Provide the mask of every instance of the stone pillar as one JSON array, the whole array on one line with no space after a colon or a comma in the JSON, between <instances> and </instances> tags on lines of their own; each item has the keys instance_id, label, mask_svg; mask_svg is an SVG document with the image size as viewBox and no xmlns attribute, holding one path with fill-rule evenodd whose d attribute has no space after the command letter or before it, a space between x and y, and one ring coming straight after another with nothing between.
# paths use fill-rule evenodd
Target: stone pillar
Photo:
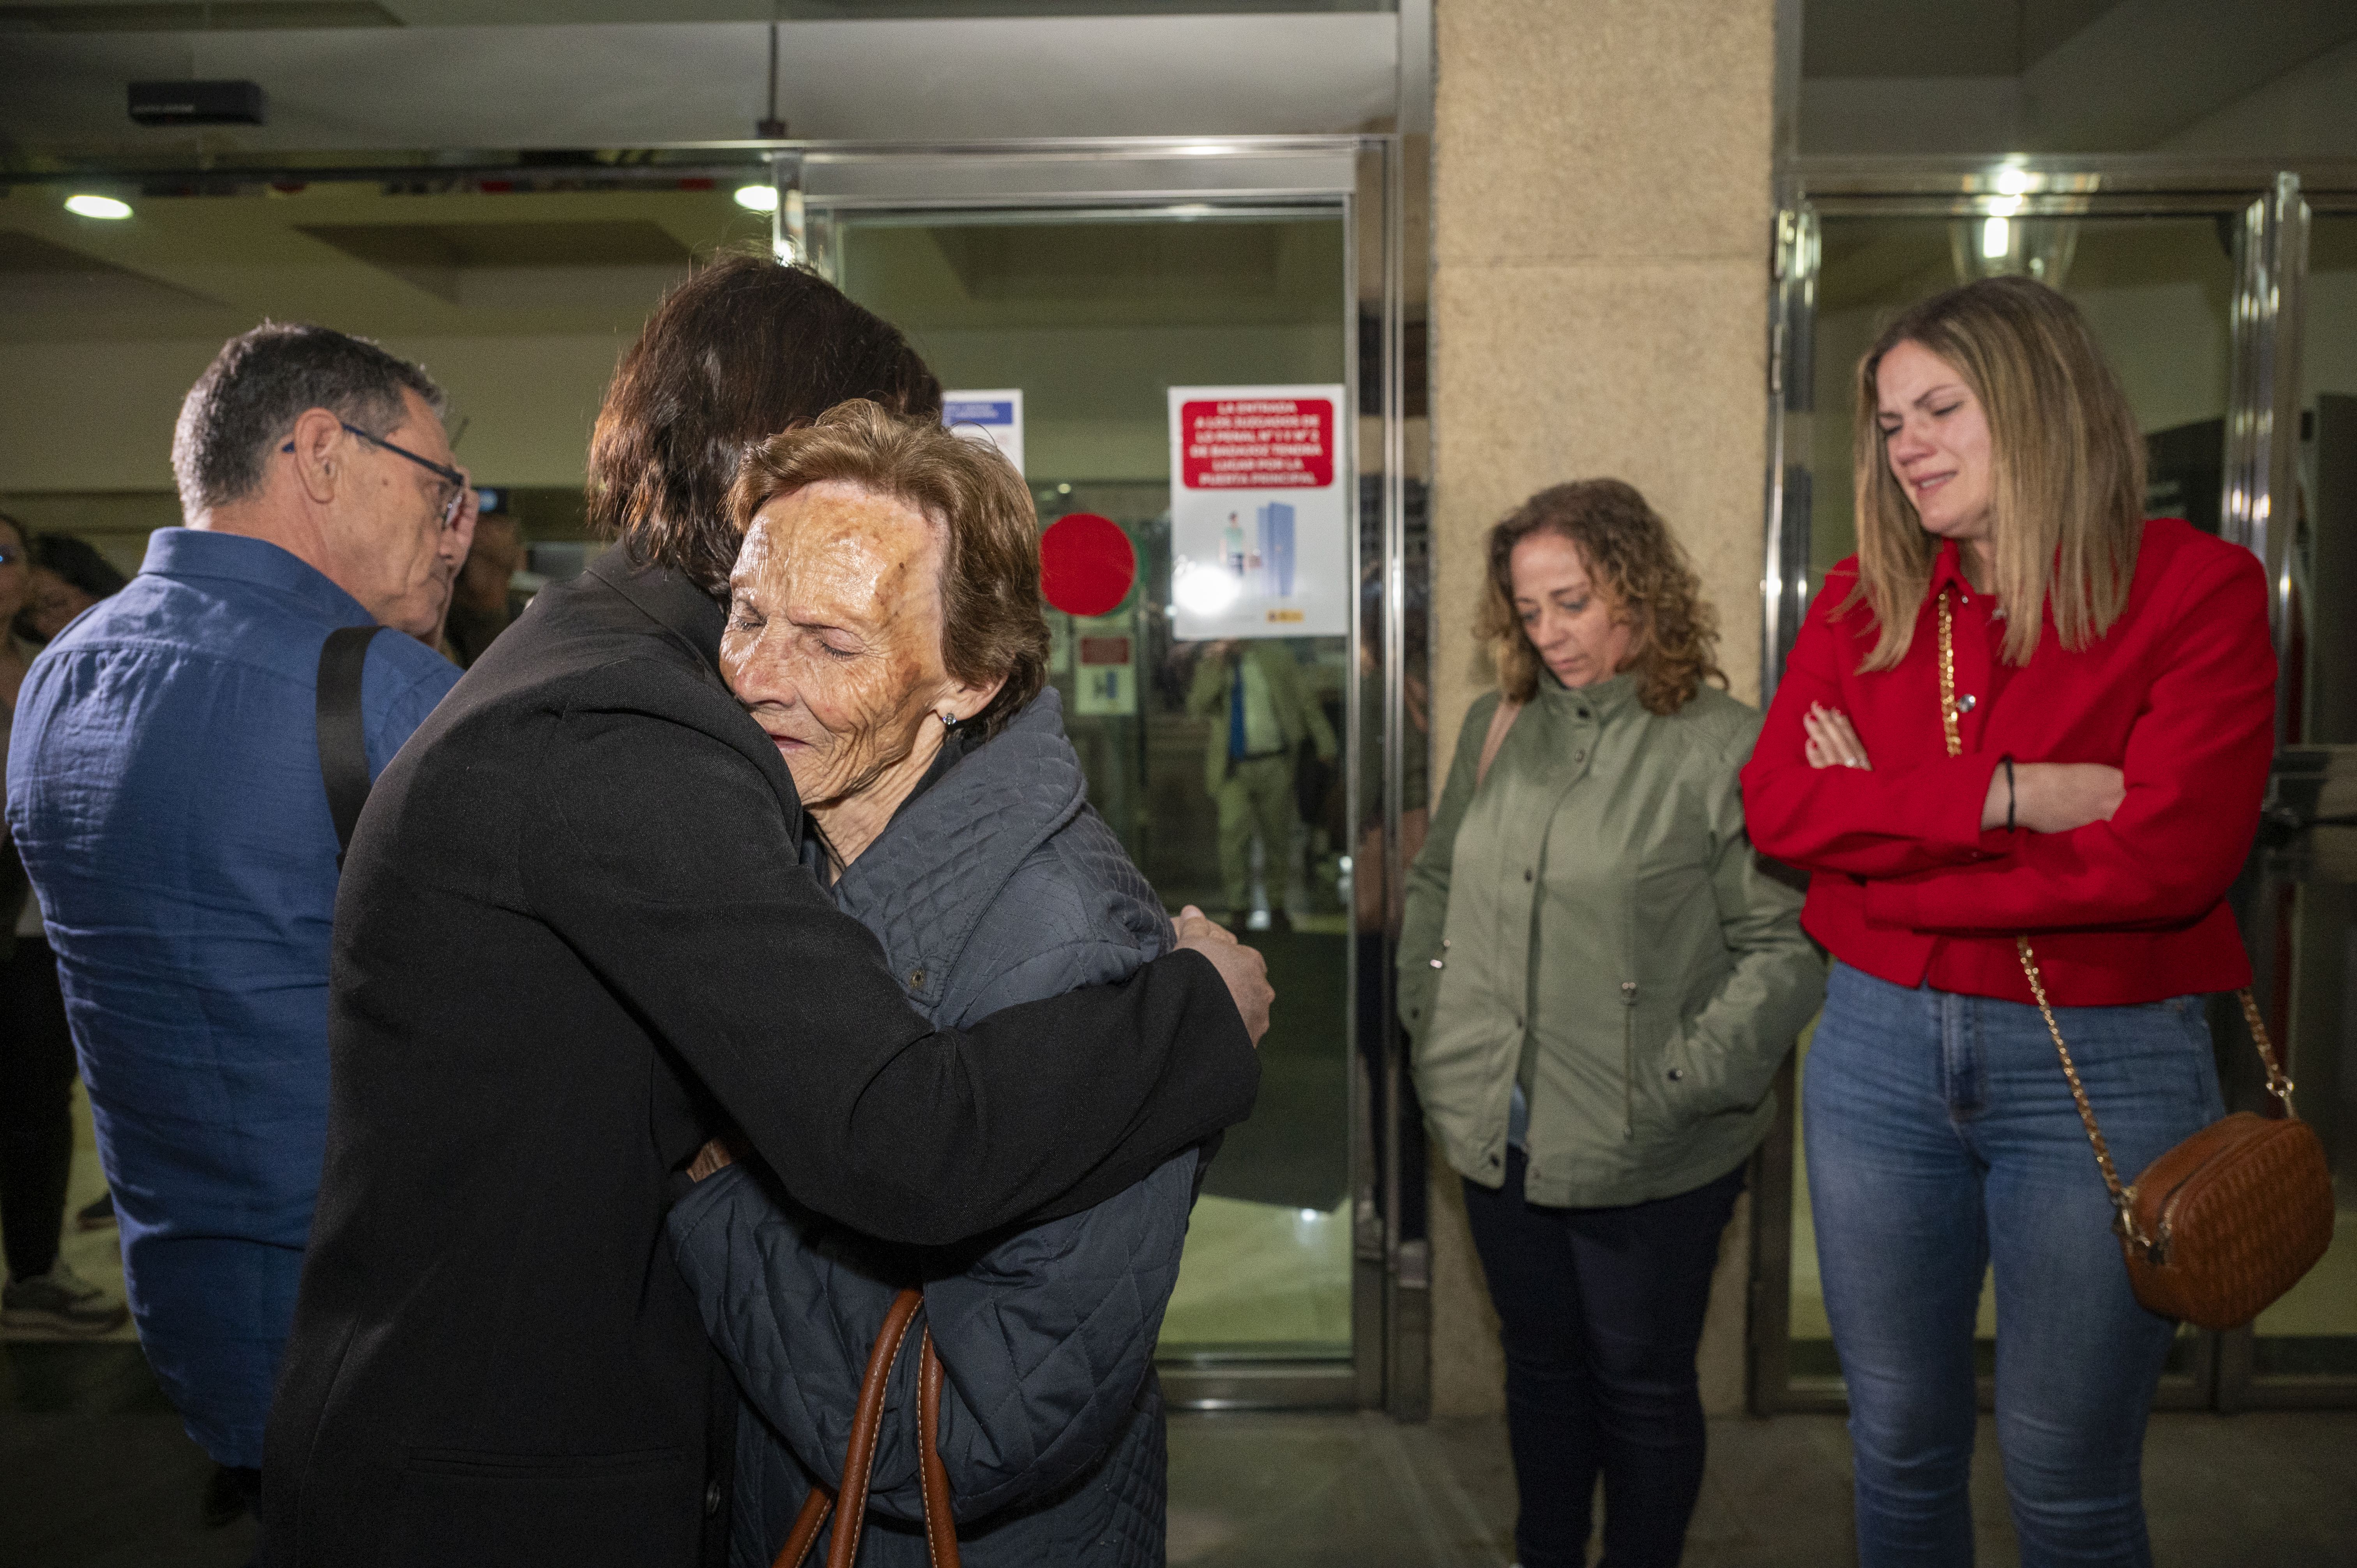
<instances>
[{"instance_id":1,"label":"stone pillar","mask_svg":"<svg viewBox=\"0 0 2357 1568\"><path fill-rule=\"evenodd\" d=\"M1766 342L1770 249L1775 0L1437 0L1432 321L1436 610L1433 660L1436 791L1467 707L1491 680L1470 639L1486 528L1536 489L1573 478L1620 477L1643 490L1693 554L1722 622L1719 657L1737 696L1757 702L1766 423ZM1460 1188L1435 1151L1433 1410L1443 1416L1502 1408L1496 1332L1465 1230ZM1716 1413L1741 1408L1748 1206L1729 1229L1702 1357L1706 1405Z\"/></svg>"}]
</instances>

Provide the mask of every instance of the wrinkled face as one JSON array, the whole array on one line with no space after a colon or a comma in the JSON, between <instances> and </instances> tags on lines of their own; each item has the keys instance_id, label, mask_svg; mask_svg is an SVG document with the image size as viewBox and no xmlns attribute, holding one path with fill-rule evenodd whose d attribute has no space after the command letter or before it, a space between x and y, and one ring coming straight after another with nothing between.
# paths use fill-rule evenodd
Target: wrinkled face
<instances>
[{"instance_id":1,"label":"wrinkled face","mask_svg":"<svg viewBox=\"0 0 2357 1568\"><path fill-rule=\"evenodd\" d=\"M34 632L44 640L53 639L80 613L96 602L92 596L47 568L35 568L30 574L25 603Z\"/></svg>"},{"instance_id":2,"label":"wrinkled face","mask_svg":"<svg viewBox=\"0 0 2357 1568\"><path fill-rule=\"evenodd\" d=\"M452 492L449 483L402 456L348 435L350 470L354 481L339 493L339 523L361 545L350 568L359 584L354 593L385 625L417 635L428 634L439 624L463 556L457 531L444 528L442 520ZM455 462L439 417L415 392L404 389L406 419L384 439L447 467Z\"/></svg>"},{"instance_id":3,"label":"wrinkled face","mask_svg":"<svg viewBox=\"0 0 2357 1568\"><path fill-rule=\"evenodd\" d=\"M1920 344L1908 339L1887 351L1877 369L1878 417L1890 469L1915 507L1923 528L1938 536L1963 541L1985 541L1990 533L1993 483L1990 433L1985 411L1959 371Z\"/></svg>"},{"instance_id":4,"label":"wrinkled face","mask_svg":"<svg viewBox=\"0 0 2357 1568\"><path fill-rule=\"evenodd\" d=\"M820 808L857 795L915 747L923 725L962 691L942 665L943 611L940 590L944 541L942 526L902 500L832 480L774 498L754 517L731 578L732 607L721 647L721 671L740 702L779 747L804 805Z\"/></svg>"},{"instance_id":5,"label":"wrinkled face","mask_svg":"<svg viewBox=\"0 0 2357 1568\"><path fill-rule=\"evenodd\" d=\"M1634 623L1618 611L1593 583L1579 547L1561 534L1544 527L1526 536L1514 546L1509 564L1513 606L1524 631L1544 663L1567 687L1581 687L1611 678L1628 660L1637 634Z\"/></svg>"}]
</instances>

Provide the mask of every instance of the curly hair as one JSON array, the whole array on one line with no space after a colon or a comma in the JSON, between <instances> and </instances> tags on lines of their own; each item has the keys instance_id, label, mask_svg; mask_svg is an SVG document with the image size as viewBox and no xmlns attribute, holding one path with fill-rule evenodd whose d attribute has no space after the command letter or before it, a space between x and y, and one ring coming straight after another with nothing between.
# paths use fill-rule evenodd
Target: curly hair
<instances>
[{"instance_id":1,"label":"curly hair","mask_svg":"<svg viewBox=\"0 0 2357 1568\"><path fill-rule=\"evenodd\" d=\"M1534 533L1548 530L1573 542L1614 614L1632 620L1636 633L1629 666L1641 671L1639 699L1650 712L1673 714L1692 699L1706 677L1726 687L1727 678L1714 659L1718 631L1717 611L1702 597L1699 578L1667 525L1634 487L1616 479L1591 479L1557 485L1538 492L1491 530L1487 542L1488 572L1475 635L1491 648L1502 694L1516 702L1528 701L1536 691L1542 664L1513 607L1511 563L1515 546Z\"/></svg>"}]
</instances>

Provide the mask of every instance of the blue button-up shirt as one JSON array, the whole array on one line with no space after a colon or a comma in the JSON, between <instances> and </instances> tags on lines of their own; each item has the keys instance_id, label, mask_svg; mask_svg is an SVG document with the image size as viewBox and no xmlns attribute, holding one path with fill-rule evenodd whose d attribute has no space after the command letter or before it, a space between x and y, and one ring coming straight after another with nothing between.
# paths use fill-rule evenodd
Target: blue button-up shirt
<instances>
[{"instance_id":1,"label":"blue button-up shirt","mask_svg":"<svg viewBox=\"0 0 2357 1568\"><path fill-rule=\"evenodd\" d=\"M121 1225L128 1294L148 1359L199 1444L221 1464L258 1466L273 1380L291 1317L321 1164L328 1101L327 997L338 846L316 749L316 664L328 632L372 619L360 603L293 553L257 539L171 528L154 534L141 575L77 620L35 660L19 698L7 760L7 819L41 902ZM388 631L371 641L361 695L372 777L460 677L457 668L412 638Z\"/></svg>"}]
</instances>

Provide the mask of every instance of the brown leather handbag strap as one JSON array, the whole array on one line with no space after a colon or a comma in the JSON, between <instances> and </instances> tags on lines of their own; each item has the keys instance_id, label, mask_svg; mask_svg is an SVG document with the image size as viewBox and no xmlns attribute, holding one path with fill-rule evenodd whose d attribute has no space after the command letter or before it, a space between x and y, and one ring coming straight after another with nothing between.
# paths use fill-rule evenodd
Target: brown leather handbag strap
<instances>
[{"instance_id":1,"label":"brown leather handbag strap","mask_svg":"<svg viewBox=\"0 0 2357 1568\"><path fill-rule=\"evenodd\" d=\"M827 1555L827 1568L853 1568L865 1516L866 1497L876 1450L880 1438L883 1407L890 1374L915 1313L922 1303L922 1292L912 1288L899 1291L873 1345L863 1379L846 1452L839 1498L828 1498L823 1486L813 1485L792 1530L774 1563L774 1568L800 1568L831 1510L840 1502L839 1519Z\"/></svg>"},{"instance_id":2,"label":"brown leather handbag strap","mask_svg":"<svg viewBox=\"0 0 2357 1568\"><path fill-rule=\"evenodd\" d=\"M1477 766L1475 788L1480 787L1506 736L1525 703L1501 696L1488 727Z\"/></svg>"},{"instance_id":3,"label":"brown leather handbag strap","mask_svg":"<svg viewBox=\"0 0 2357 1568\"><path fill-rule=\"evenodd\" d=\"M2152 1240L2144 1234L2136 1219L2136 1187L2121 1180L2049 999L2030 942L2026 935L2017 935L2017 953L2030 990L2048 1029L2116 1215L2115 1230L2139 1251L2149 1252ZM1955 693L1953 609L1944 589L1936 598L1939 647L1939 697L1944 742L1951 757L1962 755L1958 704ZM2277 1097L2287 1117L2292 1116L2293 1082L2283 1072L2268 1032L2249 987L2238 993L2244 1013L2267 1075L2269 1091Z\"/></svg>"},{"instance_id":4,"label":"brown leather handbag strap","mask_svg":"<svg viewBox=\"0 0 2357 1568\"><path fill-rule=\"evenodd\" d=\"M944 1374L928 1328L923 1335L920 1382L920 1433L921 1490L929 1550L933 1568L959 1568L961 1560L952 1494L939 1448L940 1410Z\"/></svg>"}]
</instances>

